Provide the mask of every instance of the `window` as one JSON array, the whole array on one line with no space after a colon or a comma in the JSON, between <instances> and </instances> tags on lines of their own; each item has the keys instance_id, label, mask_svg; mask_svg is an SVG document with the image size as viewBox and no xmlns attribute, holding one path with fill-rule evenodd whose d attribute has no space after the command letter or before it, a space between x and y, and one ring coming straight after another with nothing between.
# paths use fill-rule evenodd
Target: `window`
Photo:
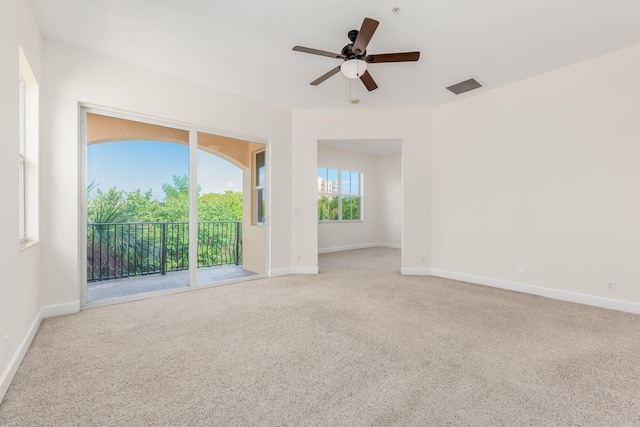
<instances>
[{"instance_id":1,"label":"window","mask_svg":"<svg viewBox=\"0 0 640 427\"><path fill-rule=\"evenodd\" d=\"M254 203L254 216L255 224L260 225L265 225L266 205L266 171L265 150L255 153L254 164Z\"/></svg>"},{"instance_id":2,"label":"window","mask_svg":"<svg viewBox=\"0 0 640 427\"><path fill-rule=\"evenodd\" d=\"M19 77L19 182L19 237L22 243L26 238L26 220L25 213L26 209L25 204L25 165L27 161L26 152L25 133L25 82L21 74Z\"/></svg>"},{"instance_id":3,"label":"window","mask_svg":"<svg viewBox=\"0 0 640 427\"><path fill-rule=\"evenodd\" d=\"M361 174L357 172L320 167L318 169L318 217L319 221L342 221L361 220L362 216L361 211L362 202L361 189Z\"/></svg>"},{"instance_id":4,"label":"window","mask_svg":"<svg viewBox=\"0 0 640 427\"><path fill-rule=\"evenodd\" d=\"M19 77L18 81L19 97L19 175L18 179L19 193L19 238L21 249L38 240L38 178L38 167L39 101L39 87L22 49L19 49Z\"/></svg>"}]
</instances>

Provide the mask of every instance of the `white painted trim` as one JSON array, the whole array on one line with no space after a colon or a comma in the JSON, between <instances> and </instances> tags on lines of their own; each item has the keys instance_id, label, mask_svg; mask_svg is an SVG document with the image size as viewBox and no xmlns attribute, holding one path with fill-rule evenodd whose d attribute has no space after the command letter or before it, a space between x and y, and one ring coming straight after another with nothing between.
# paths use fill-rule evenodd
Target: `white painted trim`
<instances>
[{"instance_id":1,"label":"white painted trim","mask_svg":"<svg viewBox=\"0 0 640 427\"><path fill-rule=\"evenodd\" d=\"M397 249L401 249L401 245L397 244L392 244L376 242L377 243L369 243L353 245L341 246L337 247L321 248L317 249L319 254L344 251L350 250L371 248L376 247L385 247Z\"/></svg>"},{"instance_id":2,"label":"white painted trim","mask_svg":"<svg viewBox=\"0 0 640 427\"><path fill-rule=\"evenodd\" d=\"M291 273L291 269L289 268L283 268L279 269L275 269L269 270L268 275L268 277L276 277L290 275Z\"/></svg>"},{"instance_id":3,"label":"white painted trim","mask_svg":"<svg viewBox=\"0 0 640 427\"><path fill-rule=\"evenodd\" d=\"M311 275L318 274L319 272L319 267L317 266L315 267L292 267L290 273L291 274L307 274Z\"/></svg>"},{"instance_id":4,"label":"white painted trim","mask_svg":"<svg viewBox=\"0 0 640 427\"><path fill-rule=\"evenodd\" d=\"M55 305L43 306L41 309L41 314L42 318L46 318L77 313L80 311L81 304L79 300L73 302Z\"/></svg>"},{"instance_id":5,"label":"white painted trim","mask_svg":"<svg viewBox=\"0 0 640 427\"><path fill-rule=\"evenodd\" d=\"M640 304L626 301L612 299L591 295L555 289L491 278L437 269L431 269L431 275L451 279L503 289L521 292L544 297L598 307L610 309L637 314L640 314Z\"/></svg>"},{"instance_id":6,"label":"white painted trim","mask_svg":"<svg viewBox=\"0 0 640 427\"><path fill-rule=\"evenodd\" d=\"M402 248L401 244L383 243L377 243L376 246L379 247L383 247L395 249L402 249Z\"/></svg>"},{"instance_id":7,"label":"white painted trim","mask_svg":"<svg viewBox=\"0 0 640 427\"><path fill-rule=\"evenodd\" d=\"M368 243L364 244L350 245L345 246L325 248L319 248L318 251L319 254L326 253L337 252L351 250L369 248L377 246L377 244L375 243Z\"/></svg>"},{"instance_id":8,"label":"white painted trim","mask_svg":"<svg viewBox=\"0 0 640 427\"><path fill-rule=\"evenodd\" d=\"M40 326L43 316L42 308L38 313L30 326L28 331L20 343L16 351L2 374L0 378L0 402L3 400L17 371L23 360Z\"/></svg>"},{"instance_id":9,"label":"white painted trim","mask_svg":"<svg viewBox=\"0 0 640 427\"><path fill-rule=\"evenodd\" d=\"M409 268L401 267L401 275L431 275L431 269L427 268Z\"/></svg>"}]
</instances>

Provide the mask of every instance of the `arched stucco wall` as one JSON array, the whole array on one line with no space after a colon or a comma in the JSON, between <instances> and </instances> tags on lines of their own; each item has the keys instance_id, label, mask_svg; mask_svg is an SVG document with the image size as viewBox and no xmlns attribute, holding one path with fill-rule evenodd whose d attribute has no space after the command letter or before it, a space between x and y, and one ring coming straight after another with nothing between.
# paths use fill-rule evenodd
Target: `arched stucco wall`
<instances>
[{"instance_id":1,"label":"arched stucco wall","mask_svg":"<svg viewBox=\"0 0 640 427\"><path fill-rule=\"evenodd\" d=\"M91 144L129 140L143 140L172 142L185 145L189 145L189 132L186 130L163 126L97 114L87 113L87 143ZM243 170L251 168L251 153L263 146L261 144L204 132L198 132L198 148L227 160Z\"/></svg>"}]
</instances>

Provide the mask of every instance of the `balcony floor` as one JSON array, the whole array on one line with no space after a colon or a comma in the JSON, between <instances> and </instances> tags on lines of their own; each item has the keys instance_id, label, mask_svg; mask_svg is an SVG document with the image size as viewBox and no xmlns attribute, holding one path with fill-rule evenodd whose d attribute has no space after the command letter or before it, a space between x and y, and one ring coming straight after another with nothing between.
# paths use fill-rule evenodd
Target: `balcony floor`
<instances>
[{"instance_id":1,"label":"balcony floor","mask_svg":"<svg viewBox=\"0 0 640 427\"><path fill-rule=\"evenodd\" d=\"M163 275L152 275L119 279L90 283L87 286L87 302L90 302L151 292L170 289L174 289L188 286L189 274L188 270L178 272L170 272ZM239 266L233 265L198 269L197 276L198 285L202 285L256 275L256 273L243 269L242 265Z\"/></svg>"}]
</instances>

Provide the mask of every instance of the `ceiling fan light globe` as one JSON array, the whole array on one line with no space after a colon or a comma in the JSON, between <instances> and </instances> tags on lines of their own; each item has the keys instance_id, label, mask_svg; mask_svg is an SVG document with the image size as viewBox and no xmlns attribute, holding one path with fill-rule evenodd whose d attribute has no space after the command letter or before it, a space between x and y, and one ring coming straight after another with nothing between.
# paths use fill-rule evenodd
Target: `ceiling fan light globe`
<instances>
[{"instance_id":1,"label":"ceiling fan light globe","mask_svg":"<svg viewBox=\"0 0 640 427\"><path fill-rule=\"evenodd\" d=\"M343 74L348 78L352 79L359 78L366 72L367 68L367 64L365 61L357 59L351 59L344 62L340 67Z\"/></svg>"}]
</instances>

